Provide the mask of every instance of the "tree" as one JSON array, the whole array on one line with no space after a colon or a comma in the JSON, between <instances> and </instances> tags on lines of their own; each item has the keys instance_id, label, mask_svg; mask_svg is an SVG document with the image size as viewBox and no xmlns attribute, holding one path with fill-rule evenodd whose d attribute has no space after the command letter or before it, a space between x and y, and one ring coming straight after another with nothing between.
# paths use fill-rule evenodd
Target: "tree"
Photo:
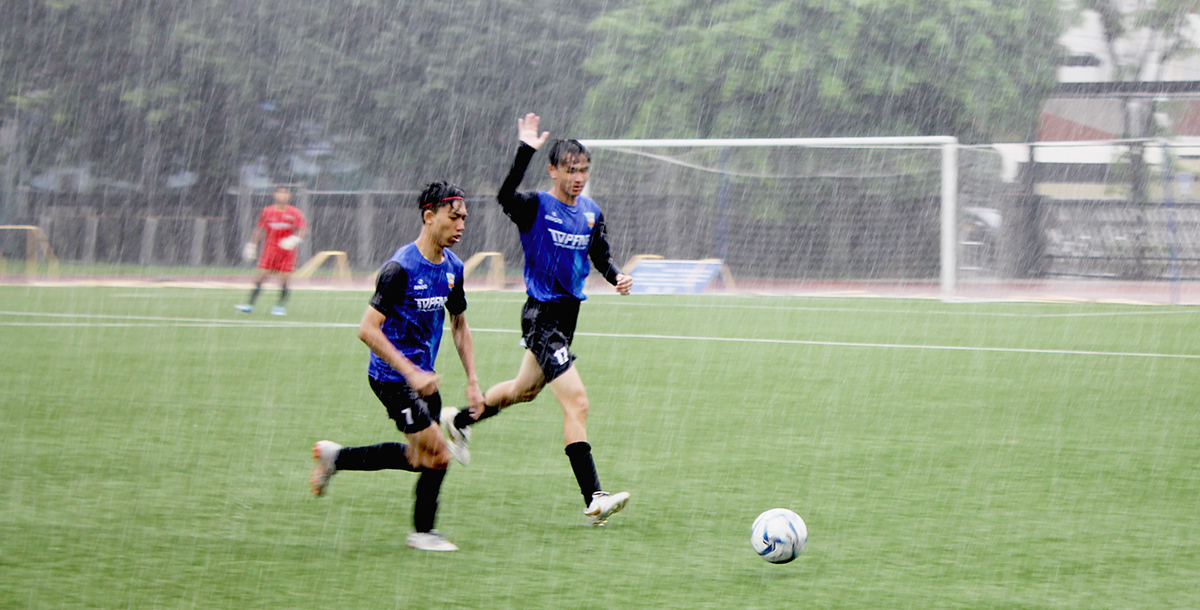
<instances>
[{"instance_id":1,"label":"tree","mask_svg":"<svg viewBox=\"0 0 1200 610\"><path fill-rule=\"evenodd\" d=\"M651 0L637 6L609 12L592 25L603 38L586 65L600 81L588 95L589 125L598 137L743 137L889 135L955 135L966 141L983 142L1024 139L1043 99L1053 87L1060 51L1055 43L1064 23L1055 0L1031 0L1016 3L997 0L878 0L871 2L848 0Z\"/></svg>"},{"instance_id":2,"label":"tree","mask_svg":"<svg viewBox=\"0 0 1200 610\"><path fill-rule=\"evenodd\" d=\"M1154 82L1162 79L1164 67L1172 60L1184 58L1197 52L1194 41L1197 33L1191 23L1199 3L1194 0L1138 0L1131 2L1116 0L1080 0L1078 9L1092 11L1099 17L1114 82ZM1148 252L1146 220L1142 209L1147 203L1147 184L1150 171L1145 159L1145 140L1156 135L1155 118L1159 101L1153 98L1127 97L1120 100L1125 127L1122 137L1130 139L1128 158L1131 203L1139 210L1134 238L1134 279L1145 278L1149 273L1146 263Z\"/></svg>"},{"instance_id":3,"label":"tree","mask_svg":"<svg viewBox=\"0 0 1200 610\"><path fill-rule=\"evenodd\" d=\"M1197 33L1189 22L1199 4L1194 0L1138 0L1134 2L1115 0L1080 0L1078 8L1095 12L1098 16L1111 66L1113 81L1136 82L1152 82L1162 79L1162 70L1169 62L1196 53L1194 38ZM1156 99L1124 98L1122 102L1124 129L1123 137L1136 139L1152 137L1155 129L1154 118L1158 103ZM1146 199L1146 179L1148 171L1144 158L1144 143L1136 140L1130 147L1131 199L1136 203L1144 203Z\"/></svg>"},{"instance_id":4,"label":"tree","mask_svg":"<svg viewBox=\"0 0 1200 610\"><path fill-rule=\"evenodd\" d=\"M207 202L217 202L225 188L238 180L238 167L261 156L270 162L276 180L331 186L406 185L443 176L482 191L499 182L512 143L515 118L529 109L542 113L557 134L569 134L589 83L583 67L589 36L586 25L602 9L554 0L471 0L449 4L432 0L330 0L301 4L279 0L198 0L182 3L147 0L0 0L0 93L6 121L22 115L20 166L42 169L67 163L86 163L110 179L136 185L145 193L161 188L166 175L185 170L196 173ZM360 168L357 184L330 184L327 175L292 174L289 158L319 145Z\"/></svg>"},{"instance_id":5,"label":"tree","mask_svg":"<svg viewBox=\"0 0 1200 610\"><path fill-rule=\"evenodd\" d=\"M3 116L19 135L13 146L25 173L65 165L86 165L93 174L136 188L157 202L163 194L164 174L177 167L207 170L220 135L207 132L213 108L205 98L212 92L201 84L212 79L211 73L185 71L182 59L170 42L171 30L181 10L177 4L147 0L92 2L73 0L19 2L4 0L6 19L0 29L0 98L5 102ZM201 188L214 189L217 171L202 171Z\"/></svg>"},{"instance_id":6,"label":"tree","mask_svg":"<svg viewBox=\"0 0 1200 610\"><path fill-rule=\"evenodd\" d=\"M474 0L449 4L432 0L329 2L304 5L280 1L207 0L209 10L193 12L176 27L176 39L188 61L209 67L243 105L237 116L261 116L260 106L270 105L270 120L239 120L239 155L243 158L296 147L298 142L320 138L363 166L362 174L405 186L440 176L488 189L500 180L515 128L515 117L531 108L556 118L556 132L566 132L584 98L587 22L599 9L544 0L502 2ZM275 134L258 123L274 124Z\"/></svg>"}]
</instances>

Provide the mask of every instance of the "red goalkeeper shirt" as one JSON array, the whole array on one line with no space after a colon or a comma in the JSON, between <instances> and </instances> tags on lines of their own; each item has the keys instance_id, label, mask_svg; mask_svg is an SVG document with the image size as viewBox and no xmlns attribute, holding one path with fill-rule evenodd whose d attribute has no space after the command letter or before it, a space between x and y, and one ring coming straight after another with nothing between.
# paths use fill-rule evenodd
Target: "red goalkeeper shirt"
<instances>
[{"instance_id":1,"label":"red goalkeeper shirt","mask_svg":"<svg viewBox=\"0 0 1200 610\"><path fill-rule=\"evenodd\" d=\"M264 251L277 249L280 240L297 232L306 225L303 213L296 207L289 205L281 209L273 204L264 208L260 214L257 226L265 231Z\"/></svg>"}]
</instances>

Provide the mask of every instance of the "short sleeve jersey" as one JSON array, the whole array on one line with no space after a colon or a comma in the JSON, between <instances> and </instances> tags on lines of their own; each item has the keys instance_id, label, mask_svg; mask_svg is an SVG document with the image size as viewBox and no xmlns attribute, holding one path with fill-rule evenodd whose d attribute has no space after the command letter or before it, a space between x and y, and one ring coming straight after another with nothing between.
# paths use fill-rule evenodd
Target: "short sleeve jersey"
<instances>
[{"instance_id":1,"label":"short sleeve jersey","mask_svg":"<svg viewBox=\"0 0 1200 610\"><path fill-rule=\"evenodd\" d=\"M300 229L306 226L304 215L298 208L289 205L280 210L276 205L271 205L264 208L260 214L257 226L265 231L265 249L277 248L280 240L293 234Z\"/></svg>"},{"instance_id":2,"label":"short sleeve jersey","mask_svg":"<svg viewBox=\"0 0 1200 610\"><path fill-rule=\"evenodd\" d=\"M389 340L405 357L422 370L433 372L443 331L445 312L457 315L465 311L467 306L462 284L463 262L449 249L443 250L443 262L435 265L423 256L414 242L401 247L380 269L375 293L369 304L386 317L381 329ZM389 382L405 381L401 374L372 351L368 372L371 378Z\"/></svg>"},{"instance_id":3,"label":"short sleeve jersey","mask_svg":"<svg viewBox=\"0 0 1200 610\"><path fill-rule=\"evenodd\" d=\"M556 301L566 298L586 300L583 290L585 281L590 271L588 253L600 209L597 203L588 197L578 196L574 206L565 204L547 192L539 191L537 216L531 229L520 236L525 258L525 281L528 295L538 301Z\"/></svg>"}]
</instances>

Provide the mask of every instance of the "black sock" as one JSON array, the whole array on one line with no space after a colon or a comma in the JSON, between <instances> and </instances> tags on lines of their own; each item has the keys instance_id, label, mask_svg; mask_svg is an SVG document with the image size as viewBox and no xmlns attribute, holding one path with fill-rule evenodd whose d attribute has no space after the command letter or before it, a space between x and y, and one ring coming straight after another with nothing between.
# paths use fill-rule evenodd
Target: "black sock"
<instances>
[{"instance_id":1,"label":"black sock","mask_svg":"<svg viewBox=\"0 0 1200 610\"><path fill-rule=\"evenodd\" d=\"M447 470L422 469L416 485L414 509L414 532L429 532L434 528L439 494L441 485Z\"/></svg>"},{"instance_id":2,"label":"black sock","mask_svg":"<svg viewBox=\"0 0 1200 610\"><path fill-rule=\"evenodd\" d=\"M253 306L260 292L261 292L262 284L261 282L255 284L255 286L252 291L249 298L249 305Z\"/></svg>"},{"instance_id":3,"label":"black sock","mask_svg":"<svg viewBox=\"0 0 1200 610\"><path fill-rule=\"evenodd\" d=\"M601 489L591 452L591 446L586 442L577 442L566 446L565 452L569 458L572 468L584 499L585 506L590 505L593 494Z\"/></svg>"},{"instance_id":4,"label":"black sock","mask_svg":"<svg viewBox=\"0 0 1200 610\"><path fill-rule=\"evenodd\" d=\"M352 447L346 447L340 450L335 461L336 470L364 471L395 470L418 471L409 462L405 454L407 446L401 443L388 442L370 446Z\"/></svg>"},{"instance_id":5,"label":"black sock","mask_svg":"<svg viewBox=\"0 0 1200 610\"><path fill-rule=\"evenodd\" d=\"M502 410L498 407L491 407L489 406L484 408L483 412L477 421L472 417L467 406L461 409L454 419L454 425L458 428L462 429L490 417L497 415Z\"/></svg>"},{"instance_id":6,"label":"black sock","mask_svg":"<svg viewBox=\"0 0 1200 610\"><path fill-rule=\"evenodd\" d=\"M281 286L281 291L279 300L278 305L282 306L288 298L289 294L289 287L285 284Z\"/></svg>"}]
</instances>

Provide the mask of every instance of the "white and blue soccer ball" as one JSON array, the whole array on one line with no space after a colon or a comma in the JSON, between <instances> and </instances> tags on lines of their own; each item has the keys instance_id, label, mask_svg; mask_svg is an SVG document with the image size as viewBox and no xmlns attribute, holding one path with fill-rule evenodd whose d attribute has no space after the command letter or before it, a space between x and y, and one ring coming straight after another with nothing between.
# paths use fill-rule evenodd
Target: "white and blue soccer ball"
<instances>
[{"instance_id":1,"label":"white and blue soccer ball","mask_svg":"<svg viewBox=\"0 0 1200 610\"><path fill-rule=\"evenodd\" d=\"M792 562L803 550L808 538L806 523L793 511L782 508L774 508L761 513L753 522L751 530L751 544L755 551L766 561L777 564Z\"/></svg>"}]
</instances>

